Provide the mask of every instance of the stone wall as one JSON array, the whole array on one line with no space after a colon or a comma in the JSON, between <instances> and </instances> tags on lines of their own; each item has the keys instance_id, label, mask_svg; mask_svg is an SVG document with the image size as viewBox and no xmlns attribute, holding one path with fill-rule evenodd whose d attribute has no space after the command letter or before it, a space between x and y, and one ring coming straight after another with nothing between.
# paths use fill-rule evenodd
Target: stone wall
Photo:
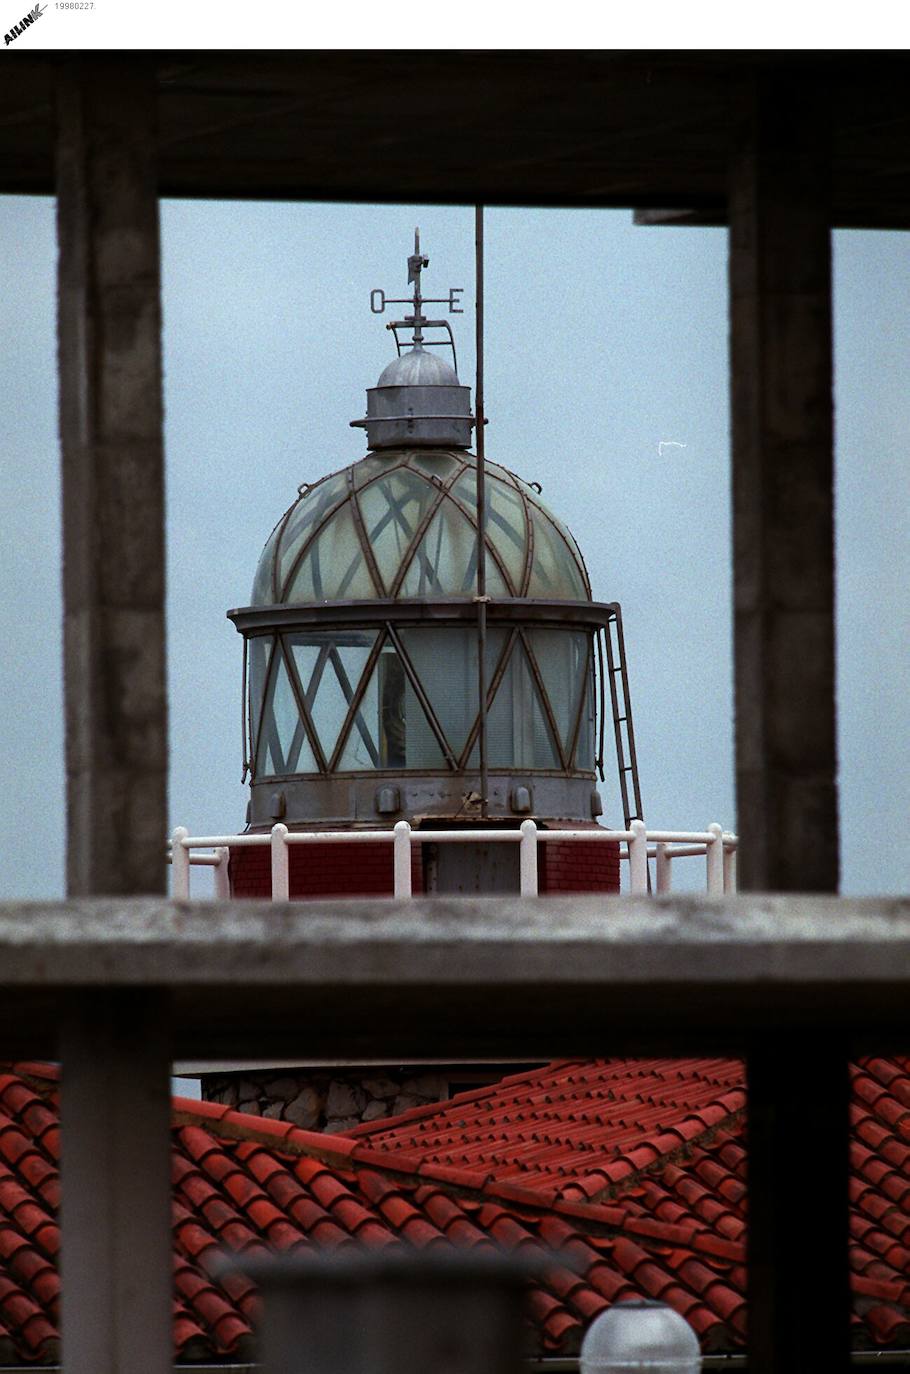
<instances>
[{"instance_id":1,"label":"stone wall","mask_svg":"<svg viewBox=\"0 0 910 1374\"><path fill-rule=\"evenodd\" d=\"M339 1068L270 1070L205 1076L202 1085L203 1097L251 1114L290 1121L303 1129L333 1133L343 1132L360 1123L398 1114L413 1107L443 1100L449 1096L449 1074L413 1066L345 1069Z\"/></svg>"}]
</instances>

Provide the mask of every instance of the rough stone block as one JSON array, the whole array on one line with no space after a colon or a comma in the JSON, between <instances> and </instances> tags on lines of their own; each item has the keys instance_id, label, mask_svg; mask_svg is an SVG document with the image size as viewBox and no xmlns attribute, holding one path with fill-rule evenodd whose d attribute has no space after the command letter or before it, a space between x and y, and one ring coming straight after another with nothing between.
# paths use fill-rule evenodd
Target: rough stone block
<instances>
[{"instance_id":1,"label":"rough stone block","mask_svg":"<svg viewBox=\"0 0 910 1374\"><path fill-rule=\"evenodd\" d=\"M358 1121L367 1101L366 1095L359 1086L335 1080L330 1083L326 1106L326 1113L328 1118L354 1117Z\"/></svg>"},{"instance_id":2,"label":"rough stone block","mask_svg":"<svg viewBox=\"0 0 910 1374\"><path fill-rule=\"evenodd\" d=\"M291 1076L284 1076L266 1082L263 1086L262 1092L270 1099L288 1102L299 1092L299 1080Z\"/></svg>"},{"instance_id":3,"label":"rough stone block","mask_svg":"<svg viewBox=\"0 0 910 1374\"><path fill-rule=\"evenodd\" d=\"M371 1098L384 1100L394 1098L399 1091L399 1085L390 1078L386 1077L377 1077L363 1080L363 1088Z\"/></svg>"},{"instance_id":4,"label":"rough stone block","mask_svg":"<svg viewBox=\"0 0 910 1374\"><path fill-rule=\"evenodd\" d=\"M322 1108L322 1101L315 1089L306 1085L302 1090L287 1103L285 1110L285 1119L289 1120L302 1129L312 1129L318 1125Z\"/></svg>"},{"instance_id":5,"label":"rough stone block","mask_svg":"<svg viewBox=\"0 0 910 1374\"><path fill-rule=\"evenodd\" d=\"M350 1130L361 1122L359 1116L349 1116L347 1117L331 1118L327 1121L325 1130L329 1134L340 1134Z\"/></svg>"}]
</instances>

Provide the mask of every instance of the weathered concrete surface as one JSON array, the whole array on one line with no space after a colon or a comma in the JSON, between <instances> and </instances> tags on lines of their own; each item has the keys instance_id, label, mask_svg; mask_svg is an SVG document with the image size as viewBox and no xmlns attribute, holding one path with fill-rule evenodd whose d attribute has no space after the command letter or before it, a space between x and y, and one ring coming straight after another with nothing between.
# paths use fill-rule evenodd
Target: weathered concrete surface
<instances>
[{"instance_id":1,"label":"weathered concrete surface","mask_svg":"<svg viewBox=\"0 0 910 1374\"><path fill-rule=\"evenodd\" d=\"M816 1028L841 1029L855 1044L910 1044L910 900L741 895L737 897L424 900L289 904L90 900L0 906L0 957L6 993L0 1004L0 1040L6 1053L48 1053L67 1000L90 988L165 987L171 990L175 1057L277 1059L522 1056L656 1049L679 1053L709 1045L732 1048Z\"/></svg>"},{"instance_id":2,"label":"weathered concrete surface","mask_svg":"<svg viewBox=\"0 0 910 1374\"><path fill-rule=\"evenodd\" d=\"M164 529L158 213L154 143L155 91L152 75L142 60L116 64L74 59L62 67L59 80L57 167L59 395L63 482L64 608L68 844L67 873L69 893L159 893L166 890L161 838L166 832L167 737L164 626Z\"/></svg>"},{"instance_id":3,"label":"weathered concrete surface","mask_svg":"<svg viewBox=\"0 0 910 1374\"><path fill-rule=\"evenodd\" d=\"M61 1096L62 1250L62 1322L65 1374L170 1374L172 1366L170 1075L167 996L155 991L131 989L84 998L77 1016L65 1022L60 1043L64 1067Z\"/></svg>"},{"instance_id":4,"label":"weathered concrete surface","mask_svg":"<svg viewBox=\"0 0 910 1374\"><path fill-rule=\"evenodd\" d=\"M729 262L733 481L737 822L740 838L739 883L742 890L836 892L839 866L835 718L831 304L827 142L829 114L815 86L776 74L773 81L746 83L736 125L736 143L731 165Z\"/></svg>"}]
</instances>

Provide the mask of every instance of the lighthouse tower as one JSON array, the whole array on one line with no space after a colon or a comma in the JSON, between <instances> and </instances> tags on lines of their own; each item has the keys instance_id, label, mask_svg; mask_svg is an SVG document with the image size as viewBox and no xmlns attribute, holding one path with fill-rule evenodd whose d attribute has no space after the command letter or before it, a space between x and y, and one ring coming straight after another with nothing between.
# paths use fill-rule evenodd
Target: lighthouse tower
<instances>
[{"instance_id":1,"label":"lighthouse tower","mask_svg":"<svg viewBox=\"0 0 910 1374\"><path fill-rule=\"evenodd\" d=\"M395 303L374 291L374 312L392 303L410 305L410 313L389 325L399 349L367 395L366 416L351 423L366 430L367 454L358 461L302 487L275 527L258 562L249 606L228 613L245 642L250 831L267 831L279 821L293 831L378 831L405 819L429 839L413 846L412 889L432 894L519 891L518 845L432 845L433 829L517 827L530 817L541 829L595 827L603 806L596 782L597 735L595 678L599 634L607 632L617 607L594 602L582 554L570 532L513 466L486 460L479 485L470 392L442 351L454 342L449 322L425 315L430 303L457 309L457 289L435 302L422 296L419 238L407 263L414 296ZM290 897L391 895L393 879L391 846L368 842L298 846L290 850ZM540 892L619 890L619 850L609 843L561 845L541 845ZM251 846L232 849L230 887L237 897L269 894L268 850ZM478 555L484 564L483 590L478 594Z\"/></svg>"},{"instance_id":2,"label":"lighthouse tower","mask_svg":"<svg viewBox=\"0 0 910 1374\"><path fill-rule=\"evenodd\" d=\"M619 843L578 834L599 831L605 703L610 701L620 761L622 823L640 815L618 606L594 602L582 554L570 532L518 471L470 451L475 424L469 388L460 382L449 320L428 318L424 307L442 304L457 312L457 289L435 301L422 296L421 276L428 263L417 238L407 266L413 296L395 302L374 291L373 311L404 303L411 311L389 325L398 351L367 394L366 416L350 422L366 432L367 452L360 460L301 488L264 545L248 606L227 613L244 640L245 724L250 793L246 833L231 844L228 873L231 895L244 898L273 896L270 845L264 842L275 826L313 834L312 841L284 844L291 900L393 896L396 875L389 833L403 820L410 825L411 887L413 893L479 895L520 891L520 846L494 838L531 820L548 841L536 843L539 893L619 892ZM204 1096L243 1109L334 1132L440 1098L508 1071L507 1065L371 1064L343 1065L253 1065L203 1074Z\"/></svg>"}]
</instances>

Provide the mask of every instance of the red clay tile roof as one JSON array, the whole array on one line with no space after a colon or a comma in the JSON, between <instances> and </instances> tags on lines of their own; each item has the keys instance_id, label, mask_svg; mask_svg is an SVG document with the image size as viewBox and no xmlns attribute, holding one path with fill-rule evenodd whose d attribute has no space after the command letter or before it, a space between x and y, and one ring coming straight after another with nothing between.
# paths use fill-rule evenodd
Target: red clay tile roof
<instances>
[{"instance_id":1,"label":"red clay tile roof","mask_svg":"<svg viewBox=\"0 0 910 1374\"><path fill-rule=\"evenodd\" d=\"M179 1359L244 1358L250 1354L256 1292L244 1278L211 1278L212 1261L226 1247L251 1252L312 1246L369 1245L544 1247L563 1251L579 1271L555 1265L532 1294L531 1312L543 1354L574 1352L586 1324L612 1300L638 1295L660 1297L688 1318L708 1351L741 1348L744 1337L744 1152L741 1144L743 1101L740 1066L734 1060L584 1061L563 1061L342 1136L325 1136L211 1104L174 1099L175 1345ZM0 1075L0 1362L46 1362L57 1358L58 1139L55 1073L46 1066L20 1065ZM910 1197L910 1059L864 1059L854 1074L852 1219L855 1344L875 1348L910 1345Z\"/></svg>"}]
</instances>

